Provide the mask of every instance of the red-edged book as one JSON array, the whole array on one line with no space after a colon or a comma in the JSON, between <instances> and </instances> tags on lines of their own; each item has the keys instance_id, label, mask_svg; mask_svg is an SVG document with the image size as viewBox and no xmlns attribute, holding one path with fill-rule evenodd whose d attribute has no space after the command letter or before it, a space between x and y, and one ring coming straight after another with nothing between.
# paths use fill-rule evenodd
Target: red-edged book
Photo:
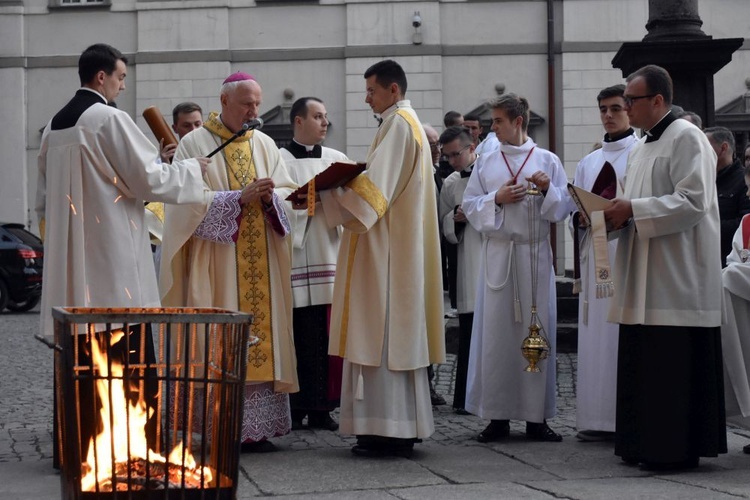
<instances>
[{"instance_id":1,"label":"red-edged book","mask_svg":"<svg viewBox=\"0 0 750 500\"><path fill-rule=\"evenodd\" d=\"M299 199L299 195L305 195L308 193L310 182L314 180L314 191L320 191L332 189L343 186L363 172L366 168L366 163L334 162L328 167L313 178L290 194L285 200L294 201Z\"/></svg>"}]
</instances>

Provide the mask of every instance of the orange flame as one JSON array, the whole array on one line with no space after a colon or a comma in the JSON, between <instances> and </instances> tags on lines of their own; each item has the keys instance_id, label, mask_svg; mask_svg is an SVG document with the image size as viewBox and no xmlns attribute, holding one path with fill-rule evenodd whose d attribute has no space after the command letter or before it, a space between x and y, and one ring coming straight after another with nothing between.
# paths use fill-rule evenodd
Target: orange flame
<instances>
[{"instance_id":1,"label":"orange flame","mask_svg":"<svg viewBox=\"0 0 750 500\"><path fill-rule=\"evenodd\" d=\"M102 407L99 415L103 430L89 442L87 456L82 468L81 491L96 491L96 483L102 490L102 484L111 480L114 463L126 463L130 460L141 459L151 462L170 463L181 466L181 473L200 481L202 473L205 484L212 483L213 475L209 467L198 468L194 456L179 442L167 458L149 449L145 429L146 424L154 409L147 409L142 392L136 404L128 403L123 386L123 364L118 360L111 360L111 377L110 377L106 353L99 345L96 335L91 334L91 351L92 359L101 378L96 381L96 388ZM111 345L115 344L125 335L122 330L112 331ZM110 408L110 394L109 387L111 387L112 408ZM130 453L128 455L128 436L129 436ZM178 481L182 482L182 476L178 474Z\"/></svg>"}]
</instances>

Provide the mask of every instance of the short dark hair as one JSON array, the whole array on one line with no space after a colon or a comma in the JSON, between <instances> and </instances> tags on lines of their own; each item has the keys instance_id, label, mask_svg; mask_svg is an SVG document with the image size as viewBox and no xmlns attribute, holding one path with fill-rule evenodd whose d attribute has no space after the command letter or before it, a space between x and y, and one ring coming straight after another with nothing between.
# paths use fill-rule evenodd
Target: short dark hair
<instances>
[{"instance_id":1,"label":"short dark hair","mask_svg":"<svg viewBox=\"0 0 750 500\"><path fill-rule=\"evenodd\" d=\"M182 102L175 106L172 112L173 124L176 124L178 120L180 114L186 114L191 113L197 111L202 114L202 108L197 104L193 102Z\"/></svg>"},{"instance_id":2,"label":"short dark hair","mask_svg":"<svg viewBox=\"0 0 750 500\"><path fill-rule=\"evenodd\" d=\"M633 72L626 78L626 82L630 83L634 79L640 77L644 79L649 94L657 94L662 95L666 106L671 106L673 97L673 82L668 72L662 67L655 65L647 65Z\"/></svg>"},{"instance_id":3,"label":"short dark hair","mask_svg":"<svg viewBox=\"0 0 750 500\"><path fill-rule=\"evenodd\" d=\"M735 150L735 139L733 134L728 128L719 126L713 126L715 127L710 127L704 130L704 132L709 139L716 144L721 144L725 142L728 144L733 154Z\"/></svg>"},{"instance_id":4,"label":"short dark hair","mask_svg":"<svg viewBox=\"0 0 750 500\"><path fill-rule=\"evenodd\" d=\"M377 84L385 88L389 86L393 83L396 83L400 89L401 95L405 95L407 90L407 81L405 73L401 66L395 61L389 59L378 62L369 67L364 74L365 80L375 75Z\"/></svg>"},{"instance_id":5,"label":"short dark hair","mask_svg":"<svg viewBox=\"0 0 750 500\"><path fill-rule=\"evenodd\" d=\"M444 115L443 122L445 127L450 127L458 125L458 119L463 115L456 111L449 111Z\"/></svg>"},{"instance_id":6,"label":"short dark hair","mask_svg":"<svg viewBox=\"0 0 750 500\"><path fill-rule=\"evenodd\" d=\"M111 75L115 69L118 59L127 65L128 59L118 50L107 44L100 43L89 46L81 55L78 62L78 72L81 85L87 84L91 82L99 71L104 71L107 75Z\"/></svg>"},{"instance_id":7,"label":"short dark hair","mask_svg":"<svg viewBox=\"0 0 750 500\"><path fill-rule=\"evenodd\" d=\"M472 143L472 138L468 130L461 126L451 126L442 132L439 138L439 142L441 146L452 142L457 139L461 139L462 145Z\"/></svg>"},{"instance_id":8,"label":"short dark hair","mask_svg":"<svg viewBox=\"0 0 750 500\"><path fill-rule=\"evenodd\" d=\"M624 97L625 85L623 84L618 84L602 89L597 96L597 103L600 104L602 100L614 97Z\"/></svg>"},{"instance_id":9,"label":"short dark hair","mask_svg":"<svg viewBox=\"0 0 750 500\"><path fill-rule=\"evenodd\" d=\"M689 117L691 122L699 128L702 129L702 120L700 116L696 113L692 111L686 110L677 113L676 116L678 118L682 118Z\"/></svg>"},{"instance_id":10,"label":"short dark hair","mask_svg":"<svg viewBox=\"0 0 750 500\"><path fill-rule=\"evenodd\" d=\"M290 121L293 126L295 119L298 115L304 118L307 116L308 102L311 101L317 102L322 104L324 102L320 99L315 97L303 97L296 100L293 104L290 111Z\"/></svg>"},{"instance_id":11,"label":"short dark hair","mask_svg":"<svg viewBox=\"0 0 750 500\"><path fill-rule=\"evenodd\" d=\"M530 108L527 99L519 96L514 93L505 93L491 100L489 103L490 109L500 109L504 110L510 120L514 120L521 115L522 118L522 129L526 132L529 122Z\"/></svg>"},{"instance_id":12,"label":"short dark hair","mask_svg":"<svg viewBox=\"0 0 750 500\"><path fill-rule=\"evenodd\" d=\"M464 115L464 122L469 121L477 121L480 125L481 126L482 125L482 121L480 116L473 114L466 114L468 115Z\"/></svg>"}]
</instances>

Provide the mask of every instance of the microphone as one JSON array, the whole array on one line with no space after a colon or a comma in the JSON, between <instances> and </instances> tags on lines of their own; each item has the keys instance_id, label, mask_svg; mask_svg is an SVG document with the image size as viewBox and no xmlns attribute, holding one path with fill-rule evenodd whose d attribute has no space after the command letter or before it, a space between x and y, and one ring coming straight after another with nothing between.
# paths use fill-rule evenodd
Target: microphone
<instances>
[{"instance_id":1,"label":"microphone","mask_svg":"<svg viewBox=\"0 0 750 500\"><path fill-rule=\"evenodd\" d=\"M251 130L260 129L263 127L264 123L263 119L259 117L258 118L251 120L247 122L242 125L242 130L244 131Z\"/></svg>"},{"instance_id":2,"label":"microphone","mask_svg":"<svg viewBox=\"0 0 750 500\"><path fill-rule=\"evenodd\" d=\"M257 118L244 123L240 129L231 137L221 145L213 151L206 156L210 158L222 150L230 143L235 139L242 136L249 130L262 129L264 122L260 117Z\"/></svg>"}]
</instances>

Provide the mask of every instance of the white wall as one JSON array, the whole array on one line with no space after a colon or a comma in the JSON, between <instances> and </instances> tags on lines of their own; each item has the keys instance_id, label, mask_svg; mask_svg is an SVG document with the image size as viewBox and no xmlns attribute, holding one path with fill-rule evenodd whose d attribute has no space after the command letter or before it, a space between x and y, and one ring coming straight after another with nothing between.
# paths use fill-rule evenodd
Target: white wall
<instances>
[{"instance_id":1,"label":"white wall","mask_svg":"<svg viewBox=\"0 0 750 500\"><path fill-rule=\"evenodd\" d=\"M183 100L194 100L207 111L219 109L218 90L223 78L238 69L254 74L263 87L262 113L284 102L284 89L292 89L295 98L311 95L324 99L333 124L326 145L345 151L353 159L362 160L378 125L365 101L363 71L378 60L392 56L406 68L409 85L407 95L422 120L441 129L443 113L451 109L466 112L494 95L496 83L528 98L534 111L549 121L547 82L547 4L541 0L495 1L322 0L314 5L259 5L241 0L115 1L111 9L48 9L48 0L26 0L23 7L0 7L0 113L13 119L13 126L0 136L0 220L36 221L28 215L34 199L39 129L69 100L78 85L76 66L78 54L91 43L106 42L131 55L126 91L117 99L118 106L132 115L149 135L140 113L148 106L157 105L169 121L172 107ZM623 81L622 75L610 63L621 42L640 40L646 33L649 0L557 0L557 45L564 53L556 58L560 87L556 89L557 149L571 178L576 165L602 135L595 98L601 88ZM704 32L717 38L750 36L750 3L746 0L699 0ZM750 76L750 50L739 50L715 78L717 108L746 91L744 80ZM420 11L422 45L413 45L412 15ZM534 137L541 146L548 146L547 122Z\"/></svg>"}]
</instances>

